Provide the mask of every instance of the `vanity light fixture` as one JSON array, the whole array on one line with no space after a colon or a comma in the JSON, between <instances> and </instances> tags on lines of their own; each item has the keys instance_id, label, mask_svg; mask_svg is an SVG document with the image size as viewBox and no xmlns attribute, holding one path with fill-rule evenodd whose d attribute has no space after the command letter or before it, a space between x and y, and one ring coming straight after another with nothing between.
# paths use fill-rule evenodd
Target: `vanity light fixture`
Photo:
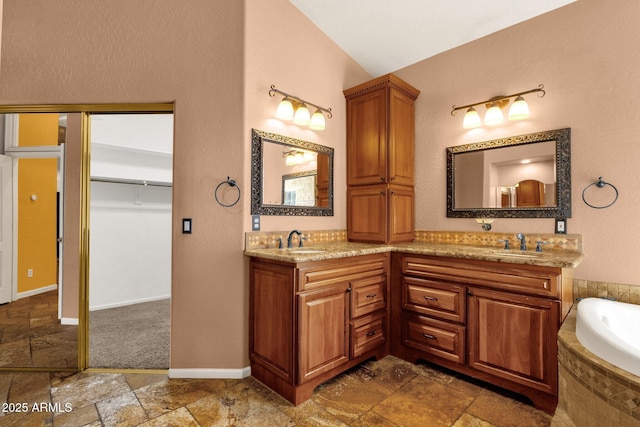
<instances>
[{"instance_id":1,"label":"vanity light fixture","mask_svg":"<svg viewBox=\"0 0 640 427\"><path fill-rule=\"evenodd\" d=\"M310 160L306 152L294 150L289 150L291 151L286 151L281 154L285 159L285 165L288 166L300 165Z\"/></svg>"},{"instance_id":2,"label":"vanity light fixture","mask_svg":"<svg viewBox=\"0 0 640 427\"><path fill-rule=\"evenodd\" d=\"M452 106L451 115L455 117L457 110L467 109L466 113L463 120L463 128L469 129L481 126L480 115L474 107L484 104L487 109L484 120L484 125L494 126L504 122L504 116L502 111L510 102L511 98L515 98L513 103L510 108L508 116L509 120L521 120L529 118L529 107L522 95L533 93L538 93L537 97L544 97L546 93L543 89L545 85L541 84L536 88L506 96L497 96L487 100L458 107L454 105Z\"/></svg>"},{"instance_id":3,"label":"vanity light fixture","mask_svg":"<svg viewBox=\"0 0 640 427\"><path fill-rule=\"evenodd\" d=\"M331 108L325 108L284 92L276 89L275 85L270 85L269 96L274 97L277 93L284 96L277 108L276 117L282 120L292 120L296 125L307 126L314 130L325 130L325 112L327 118L332 118L332 112ZM307 106L315 107L315 111L312 116Z\"/></svg>"}]
</instances>

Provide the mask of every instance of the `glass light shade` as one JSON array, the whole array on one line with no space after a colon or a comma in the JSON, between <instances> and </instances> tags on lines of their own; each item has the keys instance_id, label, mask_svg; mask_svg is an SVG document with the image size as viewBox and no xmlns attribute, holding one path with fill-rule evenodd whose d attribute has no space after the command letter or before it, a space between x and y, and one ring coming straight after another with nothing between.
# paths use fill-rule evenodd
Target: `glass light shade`
<instances>
[{"instance_id":1,"label":"glass light shade","mask_svg":"<svg viewBox=\"0 0 640 427\"><path fill-rule=\"evenodd\" d=\"M463 122L463 129L469 129L478 127L482 124L480 116L475 108L470 107L467 111L464 117Z\"/></svg>"},{"instance_id":2,"label":"glass light shade","mask_svg":"<svg viewBox=\"0 0 640 427\"><path fill-rule=\"evenodd\" d=\"M304 156L302 152L296 152L294 161L296 165L303 164L304 162Z\"/></svg>"},{"instance_id":3,"label":"glass light shade","mask_svg":"<svg viewBox=\"0 0 640 427\"><path fill-rule=\"evenodd\" d=\"M291 153L290 153L286 156L285 163L287 166L291 166L296 164L294 155Z\"/></svg>"},{"instance_id":4,"label":"glass light shade","mask_svg":"<svg viewBox=\"0 0 640 427\"><path fill-rule=\"evenodd\" d=\"M312 116L311 115L310 125L309 125L311 129L316 130L324 130L325 128L325 119L324 115L320 110L316 110Z\"/></svg>"},{"instance_id":5,"label":"glass light shade","mask_svg":"<svg viewBox=\"0 0 640 427\"><path fill-rule=\"evenodd\" d=\"M279 104L277 108L276 115L277 118L283 120L292 120L294 116L294 111L292 103L289 98L285 97Z\"/></svg>"},{"instance_id":6,"label":"glass light shade","mask_svg":"<svg viewBox=\"0 0 640 427\"><path fill-rule=\"evenodd\" d=\"M509 120L521 120L529 118L529 109L528 105L522 96L518 96L514 101L514 102L510 108L509 113Z\"/></svg>"},{"instance_id":7,"label":"glass light shade","mask_svg":"<svg viewBox=\"0 0 640 427\"><path fill-rule=\"evenodd\" d=\"M307 162L311 161L315 159L315 154L311 152L308 151L304 151L303 154L304 161Z\"/></svg>"},{"instance_id":8,"label":"glass light shade","mask_svg":"<svg viewBox=\"0 0 640 427\"><path fill-rule=\"evenodd\" d=\"M504 120L503 114L500 108L495 104L487 110L485 116L484 121L485 125L493 126L501 124Z\"/></svg>"},{"instance_id":9,"label":"glass light shade","mask_svg":"<svg viewBox=\"0 0 640 427\"><path fill-rule=\"evenodd\" d=\"M305 104L301 104L296 110L295 112L294 119L294 123L297 125L309 125L310 123L310 114L308 109Z\"/></svg>"}]
</instances>

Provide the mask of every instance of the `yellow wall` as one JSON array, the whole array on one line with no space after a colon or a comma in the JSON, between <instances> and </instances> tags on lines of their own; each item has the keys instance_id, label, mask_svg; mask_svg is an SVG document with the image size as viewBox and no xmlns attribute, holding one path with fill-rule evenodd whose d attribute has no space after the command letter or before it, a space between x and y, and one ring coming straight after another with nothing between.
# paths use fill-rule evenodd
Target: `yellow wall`
<instances>
[{"instance_id":1,"label":"yellow wall","mask_svg":"<svg viewBox=\"0 0 640 427\"><path fill-rule=\"evenodd\" d=\"M36 113L34 114L19 114L18 146L25 146L58 145L58 113Z\"/></svg>"},{"instance_id":2,"label":"yellow wall","mask_svg":"<svg viewBox=\"0 0 640 427\"><path fill-rule=\"evenodd\" d=\"M57 159L19 159L18 164L18 286L18 293L30 291L57 283L56 225L57 219ZM19 131L18 146L57 145L58 131L58 114L21 114L19 118ZM28 269L33 269L33 277L28 277ZM36 195L36 201L30 199L32 195Z\"/></svg>"}]
</instances>

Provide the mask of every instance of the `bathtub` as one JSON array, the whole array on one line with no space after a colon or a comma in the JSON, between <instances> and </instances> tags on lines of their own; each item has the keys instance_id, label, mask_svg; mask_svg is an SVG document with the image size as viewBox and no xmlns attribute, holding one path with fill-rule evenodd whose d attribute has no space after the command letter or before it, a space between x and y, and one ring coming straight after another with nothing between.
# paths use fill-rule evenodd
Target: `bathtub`
<instances>
[{"instance_id":1,"label":"bathtub","mask_svg":"<svg viewBox=\"0 0 640 427\"><path fill-rule=\"evenodd\" d=\"M579 302L576 321L576 336L583 346L596 355L614 365L635 375L640 377L640 305L630 304L595 298L586 298Z\"/></svg>"}]
</instances>

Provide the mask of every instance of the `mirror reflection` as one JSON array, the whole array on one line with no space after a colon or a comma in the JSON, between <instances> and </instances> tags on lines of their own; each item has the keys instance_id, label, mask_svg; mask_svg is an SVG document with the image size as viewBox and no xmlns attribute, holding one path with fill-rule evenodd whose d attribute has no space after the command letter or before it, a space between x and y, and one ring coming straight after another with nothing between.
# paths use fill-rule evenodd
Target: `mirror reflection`
<instances>
[{"instance_id":1,"label":"mirror reflection","mask_svg":"<svg viewBox=\"0 0 640 427\"><path fill-rule=\"evenodd\" d=\"M0 176L4 189L0 202L2 217L0 224L0 368L43 368L65 370L78 368L78 333L77 318L72 318L64 312L63 306L77 309L77 294L73 294L73 286L64 286L62 280L63 254L64 184L65 180L63 154L67 128L67 113L22 113L18 114L3 114L0 119L4 128L4 154L0 155ZM13 266L17 266L17 273L12 274Z\"/></svg>"},{"instance_id":2,"label":"mirror reflection","mask_svg":"<svg viewBox=\"0 0 640 427\"><path fill-rule=\"evenodd\" d=\"M555 189L556 184L555 163L555 141L544 142L491 150L482 150L459 154L454 157L455 185L455 208L506 208L556 206Z\"/></svg>"},{"instance_id":3,"label":"mirror reflection","mask_svg":"<svg viewBox=\"0 0 640 427\"><path fill-rule=\"evenodd\" d=\"M252 135L252 214L273 215L307 215L328 216L333 215L333 148L253 129Z\"/></svg>"},{"instance_id":4,"label":"mirror reflection","mask_svg":"<svg viewBox=\"0 0 640 427\"><path fill-rule=\"evenodd\" d=\"M447 148L447 217L570 217L571 212L570 197L570 129L549 131Z\"/></svg>"}]
</instances>

